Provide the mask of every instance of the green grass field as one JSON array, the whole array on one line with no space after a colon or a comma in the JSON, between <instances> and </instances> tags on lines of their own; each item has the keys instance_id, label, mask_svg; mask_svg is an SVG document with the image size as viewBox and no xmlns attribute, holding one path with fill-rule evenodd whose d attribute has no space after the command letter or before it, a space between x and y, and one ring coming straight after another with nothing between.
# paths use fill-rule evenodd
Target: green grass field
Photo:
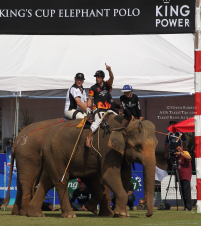
<instances>
[{"instance_id":1,"label":"green grass field","mask_svg":"<svg viewBox=\"0 0 201 226\"><path fill-rule=\"evenodd\" d=\"M84 226L94 225L95 226L113 226L147 225L145 226L164 225L178 226L187 225L201 225L201 214L197 214L195 210L190 212L186 212L181 210L177 211L175 208L175 210L163 211L155 210L154 214L150 219L145 216L146 211L140 210L129 211L130 215L130 218L120 218L104 217L100 217L89 212L76 212L77 218L69 219L60 217L60 211L44 212L47 217L39 218L32 218L19 216L15 216L11 215L11 210L7 209L9 210L4 211L0 211L0 226L29 226L27 225L36 226L49 226L53 225L64 226L68 225L79 226L79 225Z\"/></svg>"}]
</instances>

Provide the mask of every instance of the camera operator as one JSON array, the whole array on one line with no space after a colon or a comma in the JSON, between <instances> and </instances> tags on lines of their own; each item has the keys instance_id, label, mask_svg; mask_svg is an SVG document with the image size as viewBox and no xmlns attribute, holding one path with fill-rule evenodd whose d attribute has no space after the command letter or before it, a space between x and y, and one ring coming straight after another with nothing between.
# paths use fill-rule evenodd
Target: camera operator
<instances>
[{"instance_id":1,"label":"camera operator","mask_svg":"<svg viewBox=\"0 0 201 226\"><path fill-rule=\"evenodd\" d=\"M168 132L168 135L166 136L165 145L165 154L164 152L165 157L167 160L168 167L167 171L171 171L172 169L171 153L174 152L174 147L175 143L179 136L181 136L179 141L178 141L185 151L186 147L186 138L184 133L180 133L178 132L174 133L172 132ZM169 124L170 126L175 124L178 122L174 121L169 121ZM170 174L171 174L171 172L167 173Z\"/></svg>"},{"instance_id":2,"label":"camera operator","mask_svg":"<svg viewBox=\"0 0 201 226\"><path fill-rule=\"evenodd\" d=\"M190 183L192 175L192 168L191 161L191 157L188 151L184 151L180 143L176 142L175 145L175 150L174 154L175 154L178 160L178 171L181 184L182 193L184 202L184 210L186 211L190 211L192 210L191 193L191 188Z\"/></svg>"}]
</instances>

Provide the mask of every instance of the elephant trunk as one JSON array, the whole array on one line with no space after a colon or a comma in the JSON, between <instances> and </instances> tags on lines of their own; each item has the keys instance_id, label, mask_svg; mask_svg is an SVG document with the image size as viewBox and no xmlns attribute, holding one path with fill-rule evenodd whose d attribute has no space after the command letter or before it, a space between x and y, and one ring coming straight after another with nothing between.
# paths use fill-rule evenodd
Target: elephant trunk
<instances>
[{"instance_id":1,"label":"elephant trunk","mask_svg":"<svg viewBox=\"0 0 201 226\"><path fill-rule=\"evenodd\" d=\"M144 171L145 181L144 179L145 187L145 198L147 201L147 206L148 212L145 216L149 217L153 215L154 197L155 178L156 161L155 154L155 146L149 144L148 150L146 150L146 154L145 154L143 159Z\"/></svg>"}]
</instances>

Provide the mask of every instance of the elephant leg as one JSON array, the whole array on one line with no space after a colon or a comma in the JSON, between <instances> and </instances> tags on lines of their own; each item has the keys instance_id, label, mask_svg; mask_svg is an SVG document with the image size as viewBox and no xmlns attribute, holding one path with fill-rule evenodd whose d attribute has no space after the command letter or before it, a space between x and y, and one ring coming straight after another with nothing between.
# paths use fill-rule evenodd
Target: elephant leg
<instances>
[{"instance_id":1,"label":"elephant leg","mask_svg":"<svg viewBox=\"0 0 201 226\"><path fill-rule=\"evenodd\" d=\"M91 194L91 199L89 200L85 203L85 207L92 212L96 214L97 212L97 206L101 201L103 197L103 185L101 183L100 177L96 175L92 178L82 178L82 179L86 186L89 190Z\"/></svg>"},{"instance_id":2,"label":"elephant leg","mask_svg":"<svg viewBox=\"0 0 201 226\"><path fill-rule=\"evenodd\" d=\"M18 170L18 177L19 183L18 183L21 189L21 197L20 195L21 201L19 199L19 202L21 202L20 211L20 215L25 216L27 213L29 204L31 200L32 196L32 192L35 181L39 174L40 170L39 163L34 165L31 164L27 165L28 164L23 164L19 165Z\"/></svg>"},{"instance_id":3,"label":"elephant leg","mask_svg":"<svg viewBox=\"0 0 201 226\"><path fill-rule=\"evenodd\" d=\"M110 207L111 197L110 193L110 189L105 185L104 184L104 189L103 196L102 200L100 204L100 208L99 215L102 216L112 216L113 214L113 212Z\"/></svg>"},{"instance_id":4,"label":"elephant leg","mask_svg":"<svg viewBox=\"0 0 201 226\"><path fill-rule=\"evenodd\" d=\"M75 218L76 216L72 209L72 207L71 207L68 195L68 188L67 184L68 184L68 180L67 179L67 183L64 184L60 183L61 182L56 182L55 184L56 190L57 188L59 198L60 200L61 210L62 212L61 217L66 218Z\"/></svg>"},{"instance_id":5,"label":"elephant leg","mask_svg":"<svg viewBox=\"0 0 201 226\"><path fill-rule=\"evenodd\" d=\"M155 154L155 147L153 143L148 140L147 143L144 148L146 151L143 156L142 161L142 162L144 166L144 175L145 177L144 181L145 187L145 197L147 201L147 207L148 211L146 215L147 217L151 217L153 215L154 197L155 176L156 163Z\"/></svg>"},{"instance_id":6,"label":"elephant leg","mask_svg":"<svg viewBox=\"0 0 201 226\"><path fill-rule=\"evenodd\" d=\"M130 184L131 176L131 165L126 162L125 161L122 165L121 170L121 178L123 186L126 192L128 193Z\"/></svg>"},{"instance_id":7,"label":"elephant leg","mask_svg":"<svg viewBox=\"0 0 201 226\"><path fill-rule=\"evenodd\" d=\"M116 197L116 206L114 212L114 217L128 217L129 215L126 209L126 207L128 199L128 195L125 190L122 184L121 177L120 168L121 170L121 163L122 159L120 158L116 159L116 162L115 160L115 156L112 156L106 160L105 161L108 167L102 173L102 177L103 183L109 187ZM110 166L112 164L114 164L114 162L112 163L111 161L112 157L115 162L115 167L114 165Z\"/></svg>"},{"instance_id":8,"label":"elephant leg","mask_svg":"<svg viewBox=\"0 0 201 226\"><path fill-rule=\"evenodd\" d=\"M47 173L43 170L39 184L35 194L29 205L27 213L27 216L32 217L44 217L44 215L42 212L42 204L43 204L46 193L52 188L54 187L54 184L53 184L51 179Z\"/></svg>"},{"instance_id":9,"label":"elephant leg","mask_svg":"<svg viewBox=\"0 0 201 226\"><path fill-rule=\"evenodd\" d=\"M18 178L17 179L17 194L15 202L13 206L12 213L12 215L19 215L20 213L21 205L22 195L22 191Z\"/></svg>"}]
</instances>

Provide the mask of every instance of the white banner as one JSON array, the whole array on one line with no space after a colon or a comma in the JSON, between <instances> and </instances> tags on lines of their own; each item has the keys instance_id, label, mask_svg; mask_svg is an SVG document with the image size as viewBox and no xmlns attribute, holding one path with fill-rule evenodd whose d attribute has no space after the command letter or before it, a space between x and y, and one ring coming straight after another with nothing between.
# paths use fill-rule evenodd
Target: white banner
<instances>
[{"instance_id":1,"label":"white banner","mask_svg":"<svg viewBox=\"0 0 201 226\"><path fill-rule=\"evenodd\" d=\"M173 200L176 199L176 195L175 182L175 176L172 176L169 188L166 199L168 200L173 199ZM166 194L168 185L169 184L170 176L170 175L164 178L161 183L161 198L164 199L165 199ZM191 181L191 197L192 199L196 199L196 177L197 176L193 175ZM177 183L178 190L177 191L177 198L180 199L181 199L180 193L179 190L179 184Z\"/></svg>"}]
</instances>

